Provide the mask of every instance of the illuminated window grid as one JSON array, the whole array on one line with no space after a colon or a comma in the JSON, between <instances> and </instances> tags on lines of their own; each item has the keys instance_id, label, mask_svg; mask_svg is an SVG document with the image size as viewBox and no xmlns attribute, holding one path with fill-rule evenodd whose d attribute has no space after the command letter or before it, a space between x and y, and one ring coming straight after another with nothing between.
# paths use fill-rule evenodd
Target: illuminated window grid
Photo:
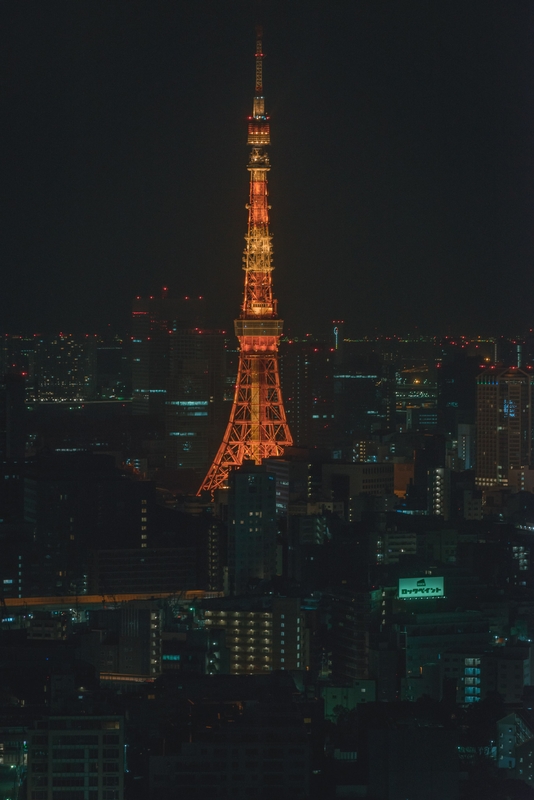
<instances>
[{"instance_id":1,"label":"illuminated window grid","mask_svg":"<svg viewBox=\"0 0 534 800\"><path fill-rule=\"evenodd\" d=\"M230 650L231 672L235 674L250 674L268 671L272 668L272 618L270 614L263 612L227 612L206 610L205 615L205 624L209 627L224 627L227 631L226 641Z\"/></svg>"}]
</instances>

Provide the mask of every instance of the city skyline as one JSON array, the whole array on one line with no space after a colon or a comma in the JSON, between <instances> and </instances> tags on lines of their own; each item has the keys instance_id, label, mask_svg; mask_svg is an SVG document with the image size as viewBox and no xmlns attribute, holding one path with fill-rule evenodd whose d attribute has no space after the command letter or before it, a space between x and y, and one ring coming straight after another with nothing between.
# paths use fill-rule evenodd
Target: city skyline
<instances>
[{"instance_id":1,"label":"city skyline","mask_svg":"<svg viewBox=\"0 0 534 800\"><path fill-rule=\"evenodd\" d=\"M534 251L531 232L532 184L532 66L527 45L533 12L521 5L454 4L431 9L421 2L381 10L369 2L335 5L271 2L263 7L272 115L277 131L273 146L273 228L277 258L277 288L289 331L305 331L310 313L320 322L342 317L355 332L421 329L425 332L512 330L530 328L530 308L524 286ZM155 9L144 3L98 7L27 6L2 8L4 67L3 230L0 249L6 279L0 310L5 330L99 329L108 323L126 324L132 296L156 293L165 284L176 294L205 294L216 324L228 328L236 313L242 276L240 263L247 188L242 168L250 80L247 47L258 15L254 6L238 2L224 8L210 1L196 8L182 4Z\"/></svg>"},{"instance_id":2,"label":"city skyline","mask_svg":"<svg viewBox=\"0 0 534 800\"><path fill-rule=\"evenodd\" d=\"M3 28L6 126L3 234L0 247L5 267L0 330L0 800L173 800L177 797L300 800L360 796L386 800L523 800L534 797L534 331L526 279L530 247L529 117L527 47L534 11L494 4L352 3L215 2L153 4L143 0L97 3L32 5L10 10Z\"/></svg>"}]
</instances>

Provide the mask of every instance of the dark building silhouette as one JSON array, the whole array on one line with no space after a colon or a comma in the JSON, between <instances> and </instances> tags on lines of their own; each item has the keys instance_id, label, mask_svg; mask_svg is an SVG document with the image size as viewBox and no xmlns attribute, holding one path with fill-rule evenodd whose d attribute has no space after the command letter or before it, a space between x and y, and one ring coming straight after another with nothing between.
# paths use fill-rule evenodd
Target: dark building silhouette
<instances>
[{"instance_id":1,"label":"dark building silhouette","mask_svg":"<svg viewBox=\"0 0 534 800\"><path fill-rule=\"evenodd\" d=\"M228 404L224 402L225 386L225 344L223 333L196 329L176 329L170 337L169 372L165 402L165 441L166 469L171 470L192 470L203 472L207 469L216 452L223 434L228 414Z\"/></svg>"},{"instance_id":2,"label":"dark building silhouette","mask_svg":"<svg viewBox=\"0 0 534 800\"><path fill-rule=\"evenodd\" d=\"M229 516L228 529L228 569L230 586L236 594L244 593L249 584L272 578L276 573L276 550L277 538L276 515L276 477L263 466L258 466L247 462L244 466L230 474Z\"/></svg>"},{"instance_id":3,"label":"dark building silhouette","mask_svg":"<svg viewBox=\"0 0 534 800\"><path fill-rule=\"evenodd\" d=\"M27 374L19 372L7 372L4 377L4 387L5 455L5 459L15 461L24 459L26 447L26 410L25 403Z\"/></svg>"},{"instance_id":4,"label":"dark building silhouette","mask_svg":"<svg viewBox=\"0 0 534 800\"><path fill-rule=\"evenodd\" d=\"M34 800L52 800L60 796L82 798L84 785L92 787L88 793L95 800L121 800L124 796L124 720L119 716L99 716L67 717L51 716L37 721L29 736L28 749L28 796Z\"/></svg>"},{"instance_id":5,"label":"dark building silhouette","mask_svg":"<svg viewBox=\"0 0 534 800\"><path fill-rule=\"evenodd\" d=\"M333 447L334 413L334 395L333 376L335 357L332 347L324 343L311 340L290 340L281 343L280 375L288 420L296 446L329 448Z\"/></svg>"},{"instance_id":6,"label":"dark building silhouette","mask_svg":"<svg viewBox=\"0 0 534 800\"><path fill-rule=\"evenodd\" d=\"M87 589L90 550L112 545L144 548L149 544L150 516L154 502L155 485L148 481L133 480L116 468L112 457L87 453L56 454L38 456L27 466L24 477L24 521L32 525L34 530L34 541L40 565L31 594L43 595L85 593Z\"/></svg>"},{"instance_id":7,"label":"dark building silhouette","mask_svg":"<svg viewBox=\"0 0 534 800\"><path fill-rule=\"evenodd\" d=\"M133 413L142 415L151 414L163 415L170 376L171 346L173 334L178 331L191 329L201 325L204 305L201 298L170 298L165 288L161 297L136 298L133 302L132 319L132 371Z\"/></svg>"},{"instance_id":8,"label":"dark building silhouette","mask_svg":"<svg viewBox=\"0 0 534 800\"><path fill-rule=\"evenodd\" d=\"M471 425L475 423L476 409L476 379L480 371L481 357L468 356L463 349L453 348L445 351L445 355L437 370L437 393L438 428L440 432L456 438L459 425Z\"/></svg>"}]
</instances>

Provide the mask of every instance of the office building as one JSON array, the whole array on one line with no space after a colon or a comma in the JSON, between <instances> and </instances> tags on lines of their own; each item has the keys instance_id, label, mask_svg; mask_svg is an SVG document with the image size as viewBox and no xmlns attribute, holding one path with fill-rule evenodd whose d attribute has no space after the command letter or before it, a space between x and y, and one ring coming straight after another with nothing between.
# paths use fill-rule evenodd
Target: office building
<instances>
[{"instance_id":1,"label":"office building","mask_svg":"<svg viewBox=\"0 0 534 800\"><path fill-rule=\"evenodd\" d=\"M386 427L381 390L381 369L377 356L373 358L361 359L346 357L344 362L336 366L333 379L334 399L334 425L336 450L346 454L353 441L367 437L374 431Z\"/></svg>"},{"instance_id":2,"label":"office building","mask_svg":"<svg viewBox=\"0 0 534 800\"><path fill-rule=\"evenodd\" d=\"M5 433L5 437L2 449L6 460L11 461L20 461L24 459L26 450L26 429L27 423L25 401L27 374L23 372L9 372L4 375L1 403L3 414L2 427Z\"/></svg>"},{"instance_id":3,"label":"office building","mask_svg":"<svg viewBox=\"0 0 534 800\"><path fill-rule=\"evenodd\" d=\"M405 638L405 673L407 678L421 674L421 669L428 664L436 664L444 657L446 652L458 648L478 648L482 650L491 644L488 621L481 612L474 611L469 613L461 612L454 612L415 613L410 621L402 627L402 633Z\"/></svg>"},{"instance_id":4,"label":"office building","mask_svg":"<svg viewBox=\"0 0 534 800\"><path fill-rule=\"evenodd\" d=\"M39 566L30 593L36 595L71 594L87 594L90 550L120 546L145 548L149 542L150 520L155 498L155 485L148 481L134 480L115 468L113 456L82 452L45 454L35 458L27 467L23 477L24 505L24 521L33 526L34 549L39 559Z\"/></svg>"},{"instance_id":5,"label":"office building","mask_svg":"<svg viewBox=\"0 0 534 800\"><path fill-rule=\"evenodd\" d=\"M35 728L28 735L27 800L122 800L124 795L124 738L122 717L112 716L52 716L35 723Z\"/></svg>"},{"instance_id":6,"label":"office building","mask_svg":"<svg viewBox=\"0 0 534 800\"><path fill-rule=\"evenodd\" d=\"M60 333L55 336L40 336L35 338L34 345L33 365L34 399L42 401L94 400L96 388L96 358L97 336L75 336L71 334Z\"/></svg>"},{"instance_id":7,"label":"office building","mask_svg":"<svg viewBox=\"0 0 534 800\"><path fill-rule=\"evenodd\" d=\"M129 594L175 593L197 588L197 570L195 545L172 547L151 547L147 548L103 550L94 551L90 562L88 583L90 594L110 595Z\"/></svg>"},{"instance_id":8,"label":"office building","mask_svg":"<svg viewBox=\"0 0 534 800\"><path fill-rule=\"evenodd\" d=\"M244 703L245 709L241 718L222 729L216 741L206 738L182 743L179 755L152 757L150 761L150 800L172 800L176 797L200 798L226 798L234 800L270 800L274 797L284 800L307 800L310 796L310 738L299 709L278 704L274 699L271 703Z\"/></svg>"},{"instance_id":9,"label":"office building","mask_svg":"<svg viewBox=\"0 0 534 800\"><path fill-rule=\"evenodd\" d=\"M169 336L169 369L165 399L165 464L167 470L193 470L204 472L208 468L220 442L225 426L228 404L224 402L225 386L225 347L224 336L221 332L196 329L177 329Z\"/></svg>"},{"instance_id":10,"label":"office building","mask_svg":"<svg viewBox=\"0 0 534 800\"><path fill-rule=\"evenodd\" d=\"M276 476L268 471L266 467L248 463L230 474L230 483L228 537L228 568L230 588L235 594L241 594L252 584L271 579L276 573L276 550L277 538L276 515Z\"/></svg>"},{"instance_id":11,"label":"office building","mask_svg":"<svg viewBox=\"0 0 534 800\"><path fill-rule=\"evenodd\" d=\"M127 682L133 678L149 679L158 676L161 672L161 653L162 611L155 602L132 601L119 608L88 612L90 632L81 637L80 657L92 663L100 674L100 678L117 684L123 681Z\"/></svg>"},{"instance_id":12,"label":"office building","mask_svg":"<svg viewBox=\"0 0 534 800\"><path fill-rule=\"evenodd\" d=\"M384 463L334 463L322 464L322 496L327 499L343 503L345 517L349 522L358 517L358 498L362 495L368 495L378 497L385 496L394 497L394 480L395 466L392 462Z\"/></svg>"},{"instance_id":13,"label":"office building","mask_svg":"<svg viewBox=\"0 0 534 800\"><path fill-rule=\"evenodd\" d=\"M481 356L470 355L465 348L458 344L442 343L437 349L444 355L438 363L437 374L437 401L438 423L440 432L455 438L461 426L473 425L475 421L476 393L476 378L480 371Z\"/></svg>"},{"instance_id":14,"label":"office building","mask_svg":"<svg viewBox=\"0 0 534 800\"><path fill-rule=\"evenodd\" d=\"M331 624L330 639L332 678L340 683L370 679L370 645L373 633L379 631L382 593L379 589L367 591L341 590L330 598Z\"/></svg>"},{"instance_id":15,"label":"office building","mask_svg":"<svg viewBox=\"0 0 534 800\"><path fill-rule=\"evenodd\" d=\"M482 488L490 488L496 486L508 486L509 470L529 466L531 462L532 444L531 376L528 371L515 368L504 368L490 367L480 374L477 380L477 430L476 485Z\"/></svg>"},{"instance_id":16,"label":"office building","mask_svg":"<svg viewBox=\"0 0 534 800\"><path fill-rule=\"evenodd\" d=\"M134 298L132 314L132 372L133 414L138 415L155 415L163 417L169 381L171 376L171 346L174 334L186 330L199 329L203 315L204 304L201 298L170 298L164 287L161 297Z\"/></svg>"},{"instance_id":17,"label":"office building","mask_svg":"<svg viewBox=\"0 0 534 800\"><path fill-rule=\"evenodd\" d=\"M333 377L335 354L330 346L322 342L316 342L310 338L303 340L293 339L281 343L281 351L280 374L287 416L296 445L300 447L317 447L331 449L334 445L334 388Z\"/></svg>"},{"instance_id":18,"label":"office building","mask_svg":"<svg viewBox=\"0 0 534 800\"><path fill-rule=\"evenodd\" d=\"M377 564L391 564L398 563L404 556L414 556L417 552L417 537L416 533L408 531L385 531L375 532L370 534L370 556L372 561Z\"/></svg>"},{"instance_id":19,"label":"office building","mask_svg":"<svg viewBox=\"0 0 534 800\"><path fill-rule=\"evenodd\" d=\"M463 463L463 468L467 470L474 469L476 458L476 426L473 424L462 424L458 424L457 443L457 450L458 456Z\"/></svg>"}]
</instances>

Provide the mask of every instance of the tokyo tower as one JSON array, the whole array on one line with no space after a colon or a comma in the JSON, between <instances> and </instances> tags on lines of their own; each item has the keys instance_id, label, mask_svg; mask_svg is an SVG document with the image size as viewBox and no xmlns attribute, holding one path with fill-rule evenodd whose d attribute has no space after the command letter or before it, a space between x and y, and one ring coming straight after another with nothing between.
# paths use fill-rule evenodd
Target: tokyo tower
<instances>
[{"instance_id":1,"label":"tokyo tower","mask_svg":"<svg viewBox=\"0 0 534 800\"><path fill-rule=\"evenodd\" d=\"M242 267L245 273L243 302L240 317L235 320L235 332L239 342L239 366L232 409L223 440L199 491L212 491L226 485L230 470L240 466L247 460L260 464L264 458L282 455L284 447L292 445L292 437L287 422L281 393L278 363L278 348L284 322L277 315L277 301L273 298L272 279L272 237L269 231L269 215L267 175L270 169L269 159L265 148L270 144L270 127L263 94L263 71L262 30L258 27L256 39L255 69L256 81L252 115L249 119L247 144L252 146L247 169L250 173L250 188L248 208L248 226Z\"/></svg>"}]
</instances>

